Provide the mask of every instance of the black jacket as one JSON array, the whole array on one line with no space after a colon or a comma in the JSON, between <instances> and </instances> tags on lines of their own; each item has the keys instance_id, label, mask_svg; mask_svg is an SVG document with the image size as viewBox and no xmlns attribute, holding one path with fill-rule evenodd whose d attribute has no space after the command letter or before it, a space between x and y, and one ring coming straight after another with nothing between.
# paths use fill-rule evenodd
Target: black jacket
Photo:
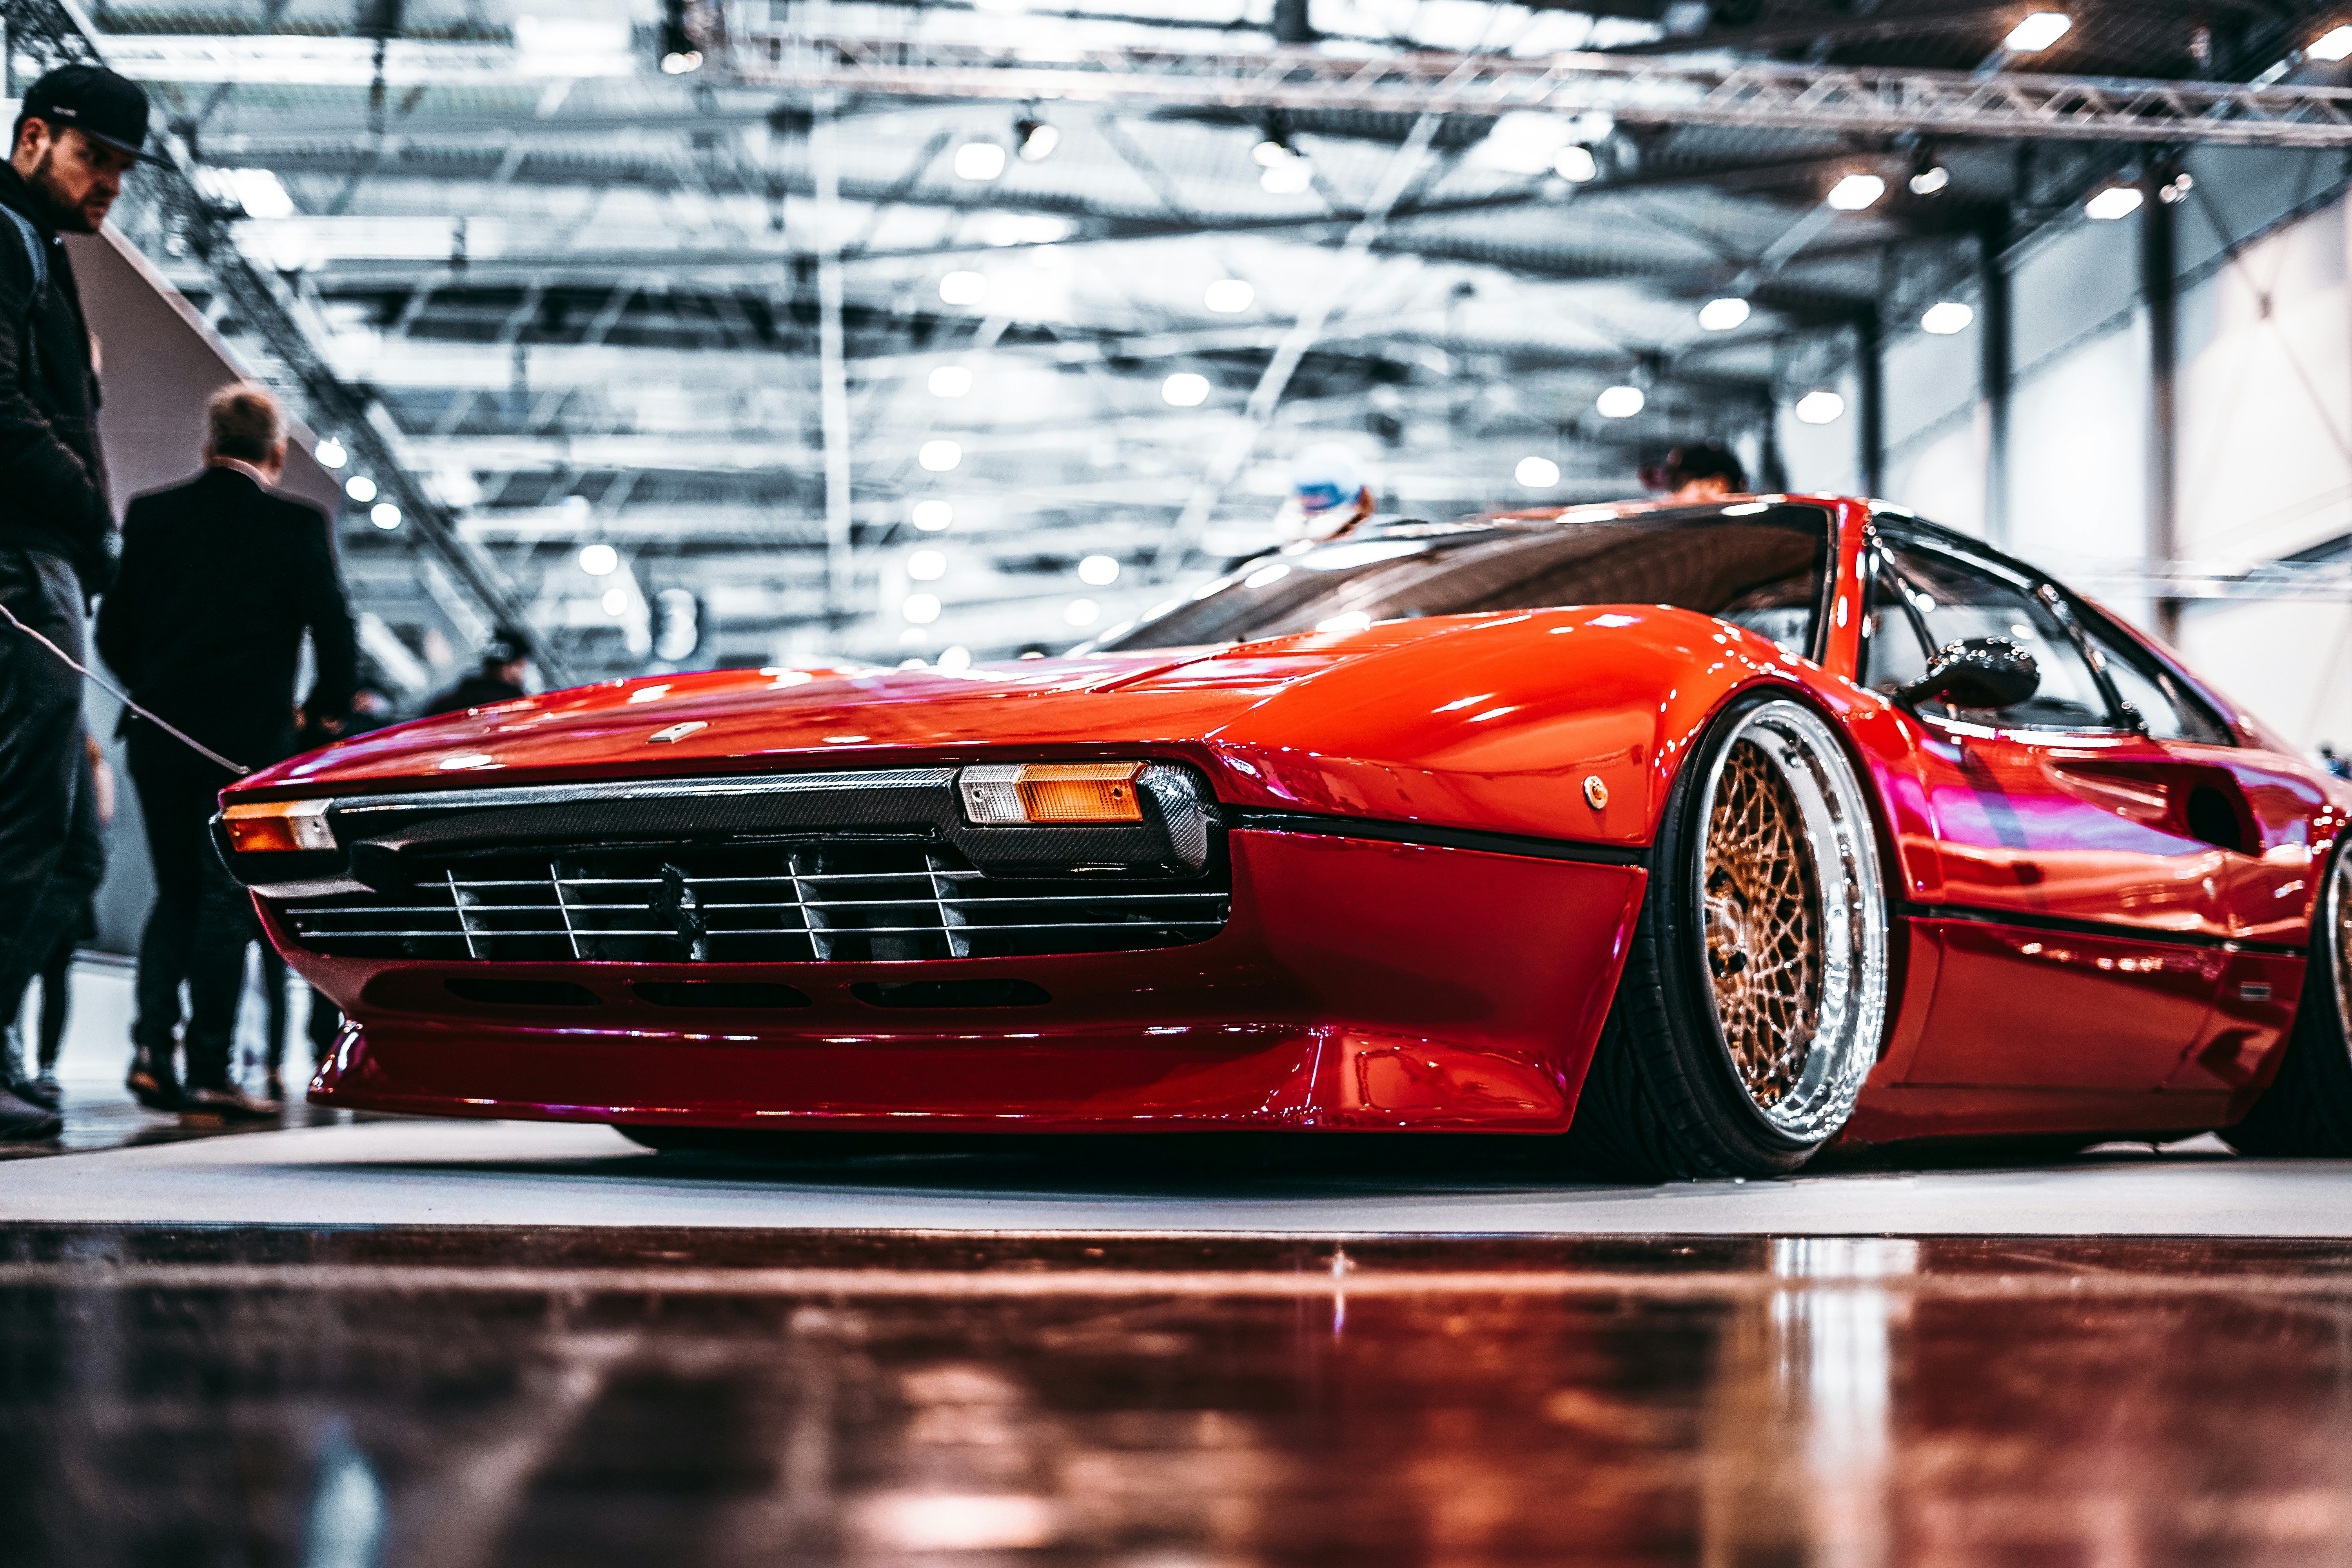
<instances>
[{"instance_id":1,"label":"black jacket","mask_svg":"<svg viewBox=\"0 0 2352 1568\"><path fill-rule=\"evenodd\" d=\"M24 178L0 161L0 202L31 220L47 255L47 286L36 299L33 265L16 224L0 217L0 546L47 551L71 563L87 595L103 592L112 574L113 526L98 435L99 381L91 362L90 340L67 251Z\"/></svg>"},{"instance_id":2,"label":"black jacket","mask_svg":"<svg viewBox=\"0 0 2352 1568\"><path fill-rule=\"evenodd\" d=\"M214 466L189 483L134 498L127 510L121 575L101 603L95 633L99 651L138 701L216 752L253 768L281 760L295 751L294 692L302 632L310 630L317 660L317 680L302 706L314 718L340 718L349 704L357 676L353 625L334 562L327 520L319 508L265 488L237 469Z\"/></svg>"},{"instance_id":3,"label":"black jacket","mask_svg":"<svg viewBox=\"0 0 2352 1568\"><path fill-rule=\"evenodd\" d=\"M425 710L427 716L453 712L519 700L528 695L524 688L484 672L466 677L451 688L436 696Z\"/></svg>"}]
</instances>

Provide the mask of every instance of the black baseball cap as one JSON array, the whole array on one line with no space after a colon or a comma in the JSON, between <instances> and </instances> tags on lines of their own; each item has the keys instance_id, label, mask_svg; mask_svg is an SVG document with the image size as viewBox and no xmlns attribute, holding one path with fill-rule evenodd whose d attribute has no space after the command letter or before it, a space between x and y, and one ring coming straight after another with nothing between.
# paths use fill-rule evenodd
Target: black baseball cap
<instances>
[{"instance_id":1,"label":"black baseball cap","mask_svg":"<svg viewBox=\"0 0 2352 1568\"><path fill-rule=\"evenodd\" d=\"M39 118L55 129L76 128L90 138L133 155L143 156L150 102L143 89L120 74L100 66L69 65L46 72L27 89L19 110L23 118Z\"/></svg>"}]
</instances>

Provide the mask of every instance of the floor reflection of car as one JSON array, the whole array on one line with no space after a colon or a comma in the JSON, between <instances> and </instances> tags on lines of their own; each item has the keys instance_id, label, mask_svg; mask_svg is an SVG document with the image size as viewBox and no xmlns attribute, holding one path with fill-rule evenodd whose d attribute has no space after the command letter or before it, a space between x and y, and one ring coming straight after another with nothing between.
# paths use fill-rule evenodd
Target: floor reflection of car
<instances>
[{"instance_id":1,"label":"floor reflection of car","mask_svg":"<svg viewBox=\"0 0 2352 1568\"><path fill-rule=\"evenodd\" d=\"M656 1148L831 1129L992 1131L1441 1130L1550 1136L1580 1165L1645 1176L1789 1172L1827 1145L1958 1138L2151 1136L2219 1127L2246 1149L2352 1153L2352 1071L2340 990L2351 923L2335 839L2351 795L2124 625L2025 565L1908 515L1844 499L1770 497L1697 509L1591 508L1433 523L1384 519L1336 542L1262 557L1064 658L950 670L732 670L589 687L382 731L257 774L227 795L222 843L291 962L353 1020L311 1096L328 1105L608 1121Z\"/></svg>"}]
</instances>

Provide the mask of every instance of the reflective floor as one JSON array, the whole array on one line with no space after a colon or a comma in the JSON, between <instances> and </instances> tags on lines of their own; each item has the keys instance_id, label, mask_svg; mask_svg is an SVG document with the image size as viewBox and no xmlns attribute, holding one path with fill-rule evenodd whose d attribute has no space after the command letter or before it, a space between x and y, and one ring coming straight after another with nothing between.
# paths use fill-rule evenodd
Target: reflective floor
<instances>
[{"instance_id":1,"label":"reflective floor","mask_svg":"<svg viewBox=\"0 0 2352 1568\"><path fill-rule=\"evenodd\" d=\"M1969 1564L2336 1563L2352 1557L2352 1247L2335 1242L1627 1237L1610 1239L1025 1238L723 1230L106 1228L17 1226L0 1239L0 1557L11 1563L655 1564L723 1563L1449 1563Z\"/></svg>"}]
</instances>

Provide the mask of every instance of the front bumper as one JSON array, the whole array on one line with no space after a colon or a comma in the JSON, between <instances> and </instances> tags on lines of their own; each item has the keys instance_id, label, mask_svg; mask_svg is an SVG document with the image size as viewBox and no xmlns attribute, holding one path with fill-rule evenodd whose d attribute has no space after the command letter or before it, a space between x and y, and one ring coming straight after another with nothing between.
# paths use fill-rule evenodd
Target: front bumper
<instances>
[{"instance_id":1,"label":"front bumper","mask_svg":"<svg viewBox=\"0 0 2352 1568\"><path fill-rule=\"evenodd\" d=\"M354 1022L310 1088L314 1104L437 1114L737 1128L1040 1131L1317 1128L1548 1132L1565 1130L1618 977L1644 885L1641 868L1307 833L1233 831L1233 915L1221 934L1193 945L1127 952L913 963L464 963L335 959L293 947L264 902L265 920L291 963ZM920 1008L875 1006L851 987L944 980L1021 980L1052 998L1040 1005ZM793 1009L677 1008L648 1004L635 987L663 980L789 984L810 1000ZM563 982L593 996L578 1005L489 1005L460 999L446 983L481 977Z\"/></svg>"}]
</instances>

